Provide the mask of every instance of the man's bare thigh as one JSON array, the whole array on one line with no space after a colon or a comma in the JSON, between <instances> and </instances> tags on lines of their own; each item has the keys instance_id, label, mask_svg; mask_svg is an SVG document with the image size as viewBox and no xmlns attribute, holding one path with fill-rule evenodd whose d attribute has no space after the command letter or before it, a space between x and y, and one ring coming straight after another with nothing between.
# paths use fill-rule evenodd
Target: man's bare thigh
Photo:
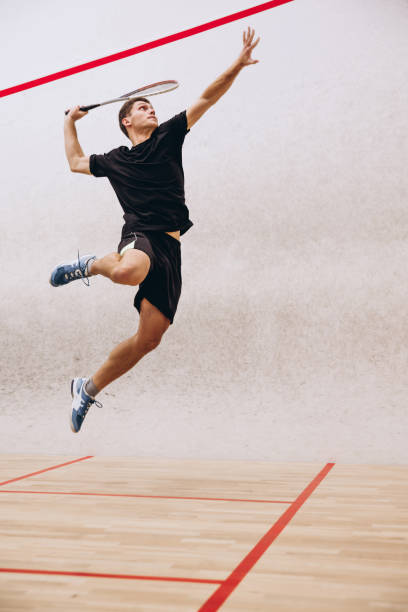
<instances>
[{"instance_id":1,"label":"man's bare thigh","mask_svg":"<svg viewBox=\"0 0 408 612\"><path fill-rule=\"evenodd\" d=\"M154 335L158 333L161 335L166 331L170 325L170 320L155 306L145 298L143 298L140 307L140 316L138 334Z\"/></svg>"},{"instance_id":2,"label":"man's bare thigh","mask_svg":"<svg viewBox=\"0 0 408 612\"><path fill-rule=\"evenodd\" d=\"M136 267L146 271L146 275L150 268L151 263L150 258L144 251L137 249L132 248L124 252L120 259L120 263L125 266L130 268L134 268Z\"/></svg>"}]
</instances>

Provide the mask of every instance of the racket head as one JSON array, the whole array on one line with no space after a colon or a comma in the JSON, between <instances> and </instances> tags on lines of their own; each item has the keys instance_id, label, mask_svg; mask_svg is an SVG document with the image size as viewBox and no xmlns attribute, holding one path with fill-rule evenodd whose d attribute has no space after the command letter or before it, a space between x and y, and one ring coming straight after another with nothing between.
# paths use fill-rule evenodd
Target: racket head
<instances>
[{"instance_id":1,"label":"racket head","mask_svg":"<svg viewBox=\"0 0 408 612\"><path fill-rule=\"evenodd\" d=\"M157 95L171 91L179 87L179 82L175 80L166 80L144 86L116 98L101 103L85 106L81 106L79 110L88 111L94 108L117 102L124 101L139 95L143 97ZM69 110L65 111L65 115L69 114Z\"/></svg>"},{"instance_id":2,"label":"racket head","mask_svg":"<svg viewBox=\"0 0 408 612\"><path fill-rule=\"evenodd\" d=\"M119 99L126 99L138 95L142 96L147 97L164 93L171 91L179 87L178 81L174 80L166 80L147 85L130 92L122 95Z\"/></svg>"}]
</instances>

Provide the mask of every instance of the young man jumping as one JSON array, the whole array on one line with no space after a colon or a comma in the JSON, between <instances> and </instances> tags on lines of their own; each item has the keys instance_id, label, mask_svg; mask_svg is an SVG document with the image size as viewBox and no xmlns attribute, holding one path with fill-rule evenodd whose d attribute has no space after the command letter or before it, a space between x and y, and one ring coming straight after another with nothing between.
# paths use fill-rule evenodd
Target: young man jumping
<instances>
[{"instance_id":1,"label":"young man jumping","mask_svg":"<svg viewBox=\"0 0 408 612\"><path fill-rule=\"evenodd\" d=\"M75 378L71 381L72 409L69 414L72 432L79 432L85 417L97 394L106 386L132 368L140 359L159 345L163 335L173 321L181 291L181 251L180 238L192 225L184 197L184 177L182 163L182 147L185 136L202 115L227 91L242 68L258 62L250 57L260 38L253 42L255 31L249 27L243 34L243 49L234 64L209 86L191 107L159 125L153 106L146 98L138 97L127 101L119 111L119 127L131 141L132 148L121 146L103 155L85 155L78 141L75 122L87 114L79 110L79 106L71 109L65 119L64 129L65 149L71 171L108 178L123 209L125 222L117 252L98 258L93 255L78 257L77 261L57 266L52 272L50 282L53 287L63 286L74 280L97 275L105 276L115 283L140 287L133 302L140 315L137 333L114 348L105 362L90 378Z\"/></svg>"}]
</instances>

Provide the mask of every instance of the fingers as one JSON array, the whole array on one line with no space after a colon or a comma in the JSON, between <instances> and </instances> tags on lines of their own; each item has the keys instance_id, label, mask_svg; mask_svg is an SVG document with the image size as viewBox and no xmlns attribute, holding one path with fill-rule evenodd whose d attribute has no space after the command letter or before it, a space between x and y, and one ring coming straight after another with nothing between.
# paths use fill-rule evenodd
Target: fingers
<instances>
[{"instance_id":1,"label":"fingers","mask_svg":"<svg viewBox=\"0 0 408 612\"><path fill-rule=\"evenodd\" d=\"M260 36L256 41L252 46L252 42L254 38L255 32L255 30L250 28L250 26L248 26L247 31L243 31L243 42L245 46L251 46L251 48L254 48L258 43L260 39Z\"/></svg>"},{"instance_id":2,"label":"fingers","mask_svg":"<svg viewBox=\"0 0 408 612\"><path fill-rule=\"evenodd\" d=\"M254 41L255 31L252 27L252 29L248 26L247 30L243 32L243 40L244 46L239 57L242 65L244 66L257 63L260 61L251 58L252 50L256 47L260 40L260 36Z\"/></svg>"},{"instance_id":3,"label":"fingers","mask_svg":"<svg viewBox=\"0 0 408 612\"><path fill-rule=\"evenodd\" d=\"M260 39L260 37L258 37L254 44L251 46L251 49L255 48L258 43Z\"/></svg>"},{"instance_id":4,"label":"fingers","mask_svg":"<svg viewBox=\"0 0 408 612\"><path fill-rule=\"evenodd\" d=\"M251 31L249 25L246 32L245 30L243 33L243 39L244 45L247 45L251 34Z\"/></svg>"},{"instance_id":5,"label":"fingers","mask_svg":"<svg viewBox=\"0 0 408 612\"><path fill-rule=\"evenodd\" d=\"M69 109L68 108L66 112L65 110L65 115L70 117L75 121L79 119L88 114L88 111L81 111L80 109L80 105L77 105Z\"/></svg>"}]
</instances>

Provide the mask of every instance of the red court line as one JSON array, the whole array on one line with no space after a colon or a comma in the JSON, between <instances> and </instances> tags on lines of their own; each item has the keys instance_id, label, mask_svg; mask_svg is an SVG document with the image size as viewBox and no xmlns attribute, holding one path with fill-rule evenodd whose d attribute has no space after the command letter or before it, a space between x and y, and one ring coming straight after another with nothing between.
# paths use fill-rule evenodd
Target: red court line
<instances>
[{"instance_id":1,"label":"red court line","mask_svg":"<svg viewBox=\"0 0 408 612\"><path fill-rule=\"evenodd\" d=\"M229 576L203 605L199 608L198 612L216 612L257 562L294 516L333 467L335 463L327 463L325 466L302 492L286 511L281 516L232 572Z\"/></svg>"},{"instance_id":2,"label":"red court line","mask_svg":"<svg viewBox=\"0 0 408 612\"><path fill-rule=\"evenodd\" d=\"M1 489L0 493L10 493L33 494L56 495L90 496L116 497L133 498L161 499L178 500L216 501L237 502L280 504L289 504L294 503L291 501L270 500L254 499L217 498L202 497L182 496L145 495L139 494L124 494L102 493L74 492L48 491L24 490L15 490Z\"/></svg>"},{"instance_id":3,"label":"red court line","mask_svg":"<svg viewBox=\"0 0 408 612\"><path fill-rule=\"evenodd\" d=\"M10 87L0 91L0 97L6 96L53 81L128 57L197 34L258 13L292 1L294 0L273 0L200 25L150 42L82 64L39 78L17 85Z\"/></svg>"},{"instance_id":4,"label":"red court line","mask_svg":"<svg viewBox=\"0 0 408 612\"><path fill-rule=\"evenodd\" d=\"M199 579L176 577L147 576L141 575L115 574L104 573L84 572L59 571L49 570L24 569L10 568L0 568L0 573L38 574L45 575L57 575L104 578L138 580L160 581L177 582L198 583L207 584L219 584L223 582L221 580Z\"/></svg>"},{"instance_id":5,"label":"red court line","mask_svg":"<svg viewBox=\"0 0 408 612\"><path fill-rule=\"evenodd\" d=\"M0 482L0 486L28 478L32 476L36 475L52 470L68 465L89 459L94 456L86 456L78 459L73 460L41 470L31 473L12 479L6 481Z\"/></svg>"}]
</instances>

